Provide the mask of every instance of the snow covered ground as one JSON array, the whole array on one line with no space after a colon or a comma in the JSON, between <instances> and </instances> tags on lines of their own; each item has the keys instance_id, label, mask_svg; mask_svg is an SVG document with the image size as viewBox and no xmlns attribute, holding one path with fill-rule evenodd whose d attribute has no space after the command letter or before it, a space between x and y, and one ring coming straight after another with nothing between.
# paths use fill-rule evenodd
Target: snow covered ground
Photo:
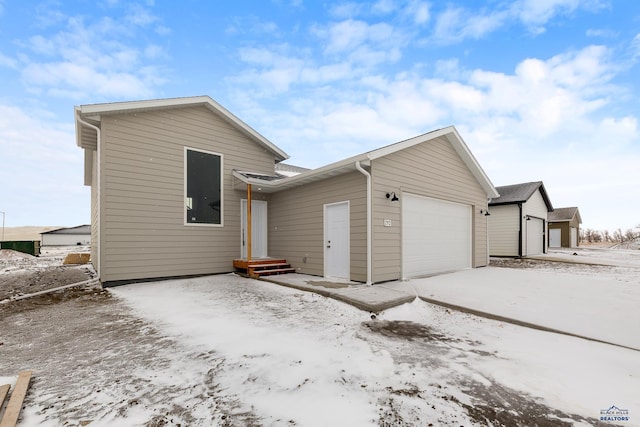
<instances>
[{"instance_id":1,"label":"snow covered ground","mask_svg":"<svg viewBox=\"0 0 640 427\"><path fill-rule=\"evenodd\" d=\"M640 425L640 352L633 350L554 333L544 332L450 310L418 300L389 310L373 319L365 312L319 295L228 274L200 278L128 285L97 295L65 299L56 305L39 303L2 318L4 345L0 346L0 375L11 381L10 370L29 367L37 371L20 426L86 425L295 426L337 426L608 425L616 423L598 421L602 411L614 406L628 411L629 420L617 423L623 426ZM640 332L636 317L604 316L604 312L636 310L640 302L638 270L632 267L599 267L595 278L592 267L540 262L541 267L527 269L495 268L478 269L435 277L432 283L445 283L438 292L459 286L459 290L448 297L463 303L465 298L483 299L464 291L464 282L481 288L490 309L529 307L538 322L551 317L560 327L571 328L551 306L568 297L572 303L562 306L567 318L585 317L584 328L614 331L626 344L634 344ZM516 287L521 301L499 299L503 290ZM599 306L608 293L614 295L622 307ZM562 277L555 287L546 286L551 277ZM66 330L63 342L53 340ZM17 354L25 354L24 360L16 361Z\"/></svg>"}]
</instances>

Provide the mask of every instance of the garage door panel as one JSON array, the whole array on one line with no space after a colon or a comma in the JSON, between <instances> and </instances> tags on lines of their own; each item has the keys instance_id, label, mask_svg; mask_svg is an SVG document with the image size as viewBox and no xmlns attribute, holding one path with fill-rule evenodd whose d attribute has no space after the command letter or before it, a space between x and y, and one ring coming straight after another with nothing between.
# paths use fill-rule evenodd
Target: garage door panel
<instances>
[{"instance_id":1,"label":"garage door panel","mask_svg":"<svg viewBox=\"0 0 640 427\"><path fill-rule=\"evenodd\" d=\"M471 206L404 193L402 201L403 251L403 274L404 278L417 277L447 271L451 271L471 267Z\"/></svg>"}]
</instances>

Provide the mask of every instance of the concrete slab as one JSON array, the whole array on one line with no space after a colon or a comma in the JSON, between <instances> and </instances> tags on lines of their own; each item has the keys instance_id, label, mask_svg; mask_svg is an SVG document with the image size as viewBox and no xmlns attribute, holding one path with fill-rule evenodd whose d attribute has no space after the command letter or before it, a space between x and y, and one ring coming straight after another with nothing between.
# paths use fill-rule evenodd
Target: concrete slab
<instances>
[{"instance_id":1,"label":"concrete slab","mask_svg":"<svg viewBox=\"0 0 640 427\"><path fill-rule=\"evenodd\" d=\"M405 303L411 302L416 298L416 294L410 294L400 291L383 287L378 285L369 286L363 285L339 289L332 290L330 297L350 304L360 309L375 313L378 313L385 310Z\"/></svg>"},{"instance_id":2,"label":"concrete slab","mask_svg":"<svg viewBox=\"0 0 640 427\"><path fill-rule=\"evenodd\" d=\"M300 274L287 274L285 275L262 277L260 280L315 293L347 303L355 307L368 312L377 313L396 306L413 301L417 295L413 290L408 291L399 287L395 288L383 285L374 285L370 286L356 282L333 280L329 281L323 278Z\"/></svg>"}]
</instances>

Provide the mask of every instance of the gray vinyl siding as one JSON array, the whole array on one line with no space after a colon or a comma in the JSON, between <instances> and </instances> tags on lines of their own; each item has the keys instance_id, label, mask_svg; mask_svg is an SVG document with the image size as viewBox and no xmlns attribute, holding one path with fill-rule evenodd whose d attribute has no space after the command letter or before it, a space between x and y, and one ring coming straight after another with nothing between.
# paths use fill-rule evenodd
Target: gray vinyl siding
<instances>
[{"instance_id":1,"label":"gray vinyl siding","mask_svg":"<svg viewBox=\"0 0 640 427\"><path fill-rule=\"evenodd\" d=\"M487 195L446 138L442 137L386 156L372 161L372 226L373 230L372 281L377 282L401 279L401 217L402 191L419 195L471 205L473 213L472 220L472 266L477 267L487 265L486 238L486 216L479 214L479 209L487 209ZM395 192L400 198L399 202L392 202L385 197L387 192ZM384 227L384 219L391 219L392 227Z\"/></svg>"},{"instance_id":2,"label":"gray vinyl siding","mask_svg":"<svg viewBox=\"0 0 640 427\"><path fill-rule=\"evenodd\" d=\"M269 253L271 257L284 258L300 273L320 276L324 276L324 204L350 201L350 274L351 280L365 282L366 277L366 178L359 171L347 174L279 192L271 195L269 202L268 222L269 228Z\"/></svg>"},{"instance_id":3,"label":"gray vinyl siding","mask_svg":"<svg viewBox=\"0 0 640 427\"><path fill-rule=\"evenodd\" d=\"M232 260L240 256L240 198L247 196L232 189L232 169L248 170L271 174L274 170L274 156L204 106L102 116L101 172L102 176L101 231L102 282L138 279L220 273L233 271ZM223 226L204 226L184 225L184 147L219 153L223 156Z\"/></svg>"},{"instance_id":4,"label":"gray vinyl siding","mask_svg":"<svg viewBox=\"0 0 640 427\"><path fill-rule=\"evenodd\" d=\"M517 204L493 206L490 209L490 216L488 217L489 229L489 246L491 256L519 256L520 210Z\"/></svg>"}]
</instances>

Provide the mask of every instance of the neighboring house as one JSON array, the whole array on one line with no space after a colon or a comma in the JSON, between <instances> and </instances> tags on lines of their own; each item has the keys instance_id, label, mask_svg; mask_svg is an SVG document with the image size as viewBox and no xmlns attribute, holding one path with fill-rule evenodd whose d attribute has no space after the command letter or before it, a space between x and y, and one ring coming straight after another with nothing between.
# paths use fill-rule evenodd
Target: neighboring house
<instances>
[{"instance_id":1,"label":"neighboring house","mask_svg":"<svg viewBox=\"0 0 640 427\"><path fill-rule=\"evenodd\" d=\"M542 181L518 184L496 187L500 197L492 198L489 203L489 243L491 256L527 256L546 253L548 244L547 237L548 213L554 211Z\"/></svg>"},{"instance_id":2,"label":"neighboring house","mask_svg":"<svg viewBox=\"0 0 640 427\"><path fill-rule=\"evenodd\" d=\"M232 272L235 259L246 258L250 247L252 258L284 258L299 273L373 283L488 265L487 230L487 199L499 197L496 190L454 127L445 128L312 170L282 164L288 155L208 96L193 97L104 104L83 105L75 108L77 144L85 151L85 184L91 186L92 224L92 261L104 285L159 278ZM247 231L249 214L251 218L251 240Z\"/></svg>"},{"instance_id":3,"label":"neighboring house","mask_svg":"<svg viewBox=\"0 0 640 427\"><path fill-rule=\"evenodd\" d=\"M85 245L89 245L91 242L91 225L81 225L79 226L66 228L62 228L41 233L41 246L64 246Z\"/></svg>"},{"instance_id":4,"label":"neighboring house","mask_svg":"<svg viewBox=\"0 0 640 427\"><path fill-rule=\"evenodd\" d=\"M580 225L582 222L578 207L567 207L565 208L555 208L553 212L550 212L548 217L549 225L549 247L560 247L573 248L579 246Z\"/></svg>"}]
</instances>

